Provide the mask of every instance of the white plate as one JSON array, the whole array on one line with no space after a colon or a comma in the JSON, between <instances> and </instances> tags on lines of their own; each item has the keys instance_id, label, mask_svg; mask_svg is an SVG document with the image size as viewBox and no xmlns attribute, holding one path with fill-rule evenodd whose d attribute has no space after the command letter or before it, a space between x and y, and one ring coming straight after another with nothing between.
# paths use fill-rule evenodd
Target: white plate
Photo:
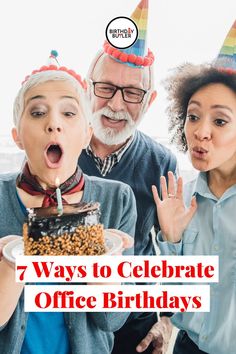
<instances>
[{"instance_id":1,"label":"white plate","mask_svg":"<svg viewBox=\"0 0 236 354\"><path fill-rule=\"evenodd\" d=\"M2 252L3 252L3 256L9 261L14 263L17 256L24 255L24 244L22 239L17 239L10 242L4 246ZM118 236L111 231L105 230L105 243L106 251L107 249L106 255L110 255L115 254L121 251L123 244L121 237Z\"/></svg>"},{"instance_id":2,"label":"white plate","mask_svg":"<svg viewBox=\"0 0 236 354\"><path fill-rule=\"evenodd\" d=\"M122 238L117 235L111 231L109 230L105 230L105 243L106 251L107 249L106 255L110 255L119 253L122 249L123 243Z\"/></svg>"},{"instance_id":3,"label":"white plate","mask_svg":"<svg viewBox=\"0 0 236 354\"><path fill-rule=\"evenodd\" d=\"M11 241L4 246L2 250L3 256L9 261L14 263L17 256L24 255L24 247L23 240L21 239L16 239L12 241Z\"/></svg>"}]
</instances>

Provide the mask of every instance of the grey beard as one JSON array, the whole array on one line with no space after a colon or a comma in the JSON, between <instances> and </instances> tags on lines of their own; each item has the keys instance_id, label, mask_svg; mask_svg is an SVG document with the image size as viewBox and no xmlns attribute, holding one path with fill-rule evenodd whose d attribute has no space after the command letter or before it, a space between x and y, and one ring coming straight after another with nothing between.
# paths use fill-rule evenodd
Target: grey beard
<instances>
[{"instance_id":1,"label":"grey beard","mask_svg":"<svg viewBox=\"0 0 236 354\"><path fill-rule=\"evenodd\" d=\"M119 111L121 112L115 112L111 111L107 106L98 111L93 114L92 124L94 132L95 137L99 140L104 144L109 145L118 145L123 143L135 132L136 128L139 123L141 119L139 118L136 123L132 119L128 112ZM115 120L126 120L126 124L124 128L119 132L114 128L105 128L102 124L101 119L102 115L104 115Z\"/></svg>"}]
</instances>

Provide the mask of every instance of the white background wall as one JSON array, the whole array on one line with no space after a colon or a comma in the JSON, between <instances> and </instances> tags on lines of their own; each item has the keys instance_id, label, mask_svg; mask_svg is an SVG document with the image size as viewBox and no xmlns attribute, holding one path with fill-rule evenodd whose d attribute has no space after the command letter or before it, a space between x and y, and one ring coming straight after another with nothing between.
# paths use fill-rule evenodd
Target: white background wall
<instances>
[{"instance_id":1,"label":"white background wall","mask_svg":"<svg viewBox=\"0 0 236 354\"><path fill-rule=\"evenodd\" d=\"M130 16L137 4L138 0L85 0L39 0L9 0L0 2L0 31L1 35L0 48L0 70L1 84L0 107L0 152L6 153L13 149L10 136L10 130L12 126L12 104L23 78L34 69L46 63L50 50L58 49L60 63L77 70L84 77L89 64L96 52L101 47L104 40L104 33L107 23L113 18L121 15ZM167 121L165 115L166 100L164 91L159 83L167 76L169 69L187 61L198 63L212 60L217 54L228 31L235 19L236 13L236 5L235 0L149 0L149 17L148 40L149 45L156 57L155 63L156 85L158 93L157 99L140 125L141 130L152 136L167 139ZM5 170L3 159L5 155L0 154L0 171Z\"/></svg>"}]
</instances>

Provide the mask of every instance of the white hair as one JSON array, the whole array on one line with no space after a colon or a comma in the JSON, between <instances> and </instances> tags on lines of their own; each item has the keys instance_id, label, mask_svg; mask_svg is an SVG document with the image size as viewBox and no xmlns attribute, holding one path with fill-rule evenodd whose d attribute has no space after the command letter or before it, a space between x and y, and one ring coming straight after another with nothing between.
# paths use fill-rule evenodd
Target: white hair
<instances>
[{"instance_id":1,"label":"white hair","mask_svg":"<svg viewBox=\"0 0 236 354\"><path fill-rule=\"evenodd\" d=\"M49 70L43 71L31 75L23 84L16 97L14 102L13 113L13 120L16 127L18 128L24 108L25 101L24 99L26 94L28 90L39 85L39 84L44 83L50 81L66 81L70 83L75 89L79 96L79 102L83 113L85 117L90 124L91 121L92 113L89 101L80 83L71 75L65 71L53 70Z\"/></svg>"},{"instance_id":2,"label":"white hair","mask_svg":"<svg viewBox=\"0 0 236 354\"><path fill-rule=\"evenodd\" d=\"M153 92L154 88L154 74L153 65L145 67L140 68L136 68L144 71L143 72L143 81L144 89L148 90L147 94L144 97L141 113L145 113L148 107L149 100ZM86 78L88 86L88 94L91 99L92 89L91 81L94 75L94 73L101 73L102 69L102 65L105 58L108 56L113 60L115 61L115 59L114 58L110 56L102 50L98 51L93 60L88 70ZM121 65L126 65L122 63L121 63ZM117 63L119 63L118 60Z\"/></svg>"}]
</instances>

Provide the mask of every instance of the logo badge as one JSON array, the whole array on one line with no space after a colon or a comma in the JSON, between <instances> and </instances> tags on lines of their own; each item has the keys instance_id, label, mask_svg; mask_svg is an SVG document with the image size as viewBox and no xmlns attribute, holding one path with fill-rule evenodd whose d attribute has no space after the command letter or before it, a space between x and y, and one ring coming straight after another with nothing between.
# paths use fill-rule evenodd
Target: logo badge
<instances>
[{"instance_id":1,"label":"logo badge","mask_svg":"<svg viewBox=\"0 0 236 354\"><path fill-rule=\"evenodd\" d=\"M106 28L105 34L108 41L113 47L120 49L125 49L131 47L136 41L138 37L138 30L137 26L134 21L127 17L116 17L109 22Z\"/></svg>"}]
</instances>

